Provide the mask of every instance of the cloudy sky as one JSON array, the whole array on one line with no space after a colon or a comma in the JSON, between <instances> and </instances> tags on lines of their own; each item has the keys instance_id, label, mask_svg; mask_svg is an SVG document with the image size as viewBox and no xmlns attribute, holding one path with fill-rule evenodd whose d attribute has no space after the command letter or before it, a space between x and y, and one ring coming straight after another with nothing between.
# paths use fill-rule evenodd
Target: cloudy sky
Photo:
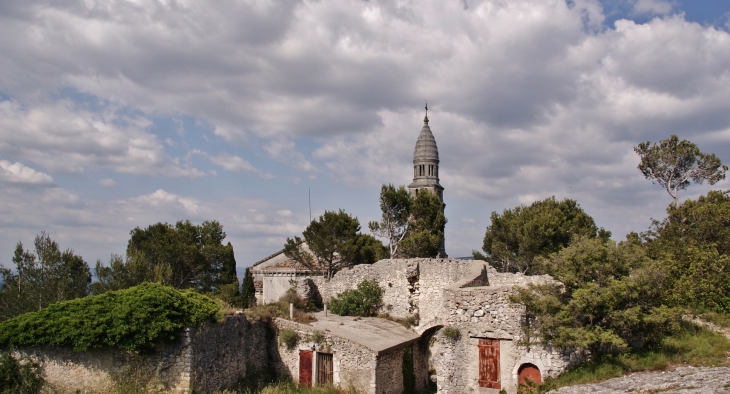
<instances>
[{"instance_id":1,"label":"cloudy sky","mask_svg":"<svg viewBox=\"0 0 730 394\"><path fill-rule=\"evenodd\" d=\"M313 216L340 208L358 217L364 227L379 216L378 194L382 183L409 184L413 149L422 124L424 100L428 99L430 123L439 147L447 216L446 245L450 256L465 256L480 248L490 213L551 196L574 199L618 240L628 232L646 230L652 217L661 218L671 199L664 190L641 176L633 146L642 141L657 141L675 134L730 163L730 2L723 0L439 0L429 1L291 0L9 0L0 3L0 263L9 266L16 241L30 246L35 235L45 230L64 248L72 248L91 264L125 250L131 229L159 222L219 220L235 250L240 268L282 248L285 238L299 234L309 221L308 190ZM715 185L695 185L681 195L683 199L730 186L728 180Z\"/></svg>"}]
</instances>

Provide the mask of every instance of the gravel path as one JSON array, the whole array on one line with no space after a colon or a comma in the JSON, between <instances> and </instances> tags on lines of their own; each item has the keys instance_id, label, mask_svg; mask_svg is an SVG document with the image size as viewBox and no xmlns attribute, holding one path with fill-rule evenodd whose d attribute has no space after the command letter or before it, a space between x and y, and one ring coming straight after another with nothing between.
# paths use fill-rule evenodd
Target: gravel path
<instances>
[{"instance_id":1,"label":"gravel path","mask_svg":"<svg viewBox=\"0 0 730 394\"><path fill-rule=\"evenodd\" d=\"M730 393L730 367L720 367L712 368L684 366L677 368L673 371L636 373L592 384L584 384L561 388L551 393L570 394L580 394L589 393L593 394L624 393Z\"/></svg>"}]
</instances>

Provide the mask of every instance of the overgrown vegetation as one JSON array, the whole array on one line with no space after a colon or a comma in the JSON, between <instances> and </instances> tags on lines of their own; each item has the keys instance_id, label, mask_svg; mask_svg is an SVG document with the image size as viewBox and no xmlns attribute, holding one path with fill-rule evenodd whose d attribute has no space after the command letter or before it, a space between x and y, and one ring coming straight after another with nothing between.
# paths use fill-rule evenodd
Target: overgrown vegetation
<instances>
[{"instance_id":1,"label":"overgrown vegetation","mask_svg":"<svg viewBox=\"0 0 730 394\"><path fill-rule=\"evenodd\" d=\"M403 390L403 394L416 394L416 378L415 374L414 365L413 344L406 346L402 358L402 366Z\"/></svg>"},{"instance_id":2,"label":"overgrown vegetation","mask_svg":"<svg viewBox=\"0 0 730 394\"><path fill-rule=\"evenodd\" d=\"M299 340L299 336L297 332L290 328L285 328L279 331L279 338L282 344L286 345L287 348L291 349L295 347Z\"/></svg>"},{"instance_id":3,"label":"overgrown vegetation","mask_svg":"<svg viewBox=\"0 0 730 394\"><path fill-rule=\"evenodd\" d=\"M40 365L29 359L17 360L6 353L0 353L0 394L34 394L39 393L43 384L43 380L40 374Z\"/></svg>"},{"instance_id":4,"label":"overgrown vegetation","mask_svg":"<svg viewBox=\"0 0 730 394\"><path fill-rule=\"evenodd\" d=\"M180 291L168 286L150 282L124 290L112 291L99 295L53 304L40 311L27 313L0 323L0 346L11 347L46 345L71 346L76 351L112 346L132 351L151 351L159 341L170 342L176 340L182 328L199 325L207 321L215 321L222 318L221 303L191 290Z\"/></svg>"},{"instance_id":5,"label":"overgrown vegetation","mask_svg":"<svg viewBox=\"0 0 730 394\"><path fill-rule=\"evenodd\" d=\"M459 329L455 327L449 326L447 326L443 328L442 332L444 336L452 340L459 340L461 336L461 333Z\"/></svg>"},{"instance_id":6,"label":"overgrown vegetation","mask_svg":"<svg viewBox=\"0 0 730 394\"><path fill-rule=\"evenodd\" d=\"M347 290L332 298L329 303L329 309L331 312L341 316L360 316L364 317L371 316L375 316L379 307L382 303L383 290L375 280L366 280L359 283L356 289Z\"/></svg>"},{"instance_id":7,"label":"overgrown vegetation","mask_svg":"<svg viewBox=\"0 0 730 394\"><path fill-rule=\"evenodd\" d=\"M600 381L634 372L665 370L675 365L685 364L710 367L728 365L728 356L730 352L730 342L726 337L698 327L688 323L682 323L680 330L672 335L665 337L655 346L631 352L618 354L606 354L581 364L560 375L557 379L548 378L542 384L535 387L522 387L521 392L525 394L532 393L543 393L556 388L570 385Z\"/></svg>"}]
</instances>

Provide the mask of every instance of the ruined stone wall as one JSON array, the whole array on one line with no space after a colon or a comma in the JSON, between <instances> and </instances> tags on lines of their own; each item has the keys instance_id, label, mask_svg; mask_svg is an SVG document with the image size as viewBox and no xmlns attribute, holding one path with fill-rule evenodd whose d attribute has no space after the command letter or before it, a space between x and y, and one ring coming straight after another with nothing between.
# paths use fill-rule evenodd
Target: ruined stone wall
<instances>
[{"instance_id":1,"label":"ruined stone wall","mask_svg":"<svg viewBox=\"0 0 730 394\"><path fill-rule=\"evenodd\" d=\"M427 259L404 259L382 260L371 265L359 265L340 271L328 282L322 277L316 277L310 278L321 295L323 301L327 302L330 298L346 290L356 288L358 284L364 280L376 280L384 291L382 312L389 313L392 317L404 318L410 316L419 316L422 321L431 319L442 312L441 308L442 290L446 287L469 276L472 261L452 259Z\"/></svg>"},{"instance_id":2,"label":"ruined stone wall","mask_svg":"<svg viewBox=\"0 0 730 394\"><path fill-rule=\"evenodd\" d=\"M249 368L257 369L268 368L267 339L267 328L264 322L250 322L241 314L226 318L224 322L215 324L207 324L196 331L192 338L190 346L191 352L191 389L196 393L210 393L222 387L230 387L246 376Z\"/></svg>"},{"instance_id":3,"label":"ruined stone wall","mask_svg":"<svg viewBox=\"0 0 730 394\"><path fill-rule=\"evenodd\" d=\"M376 393L381 394L402 394L404 389L403 380L403 355L406 347L402 347L379 356L377 360L376 381L377 389Z\"/></svg>"},{"instance_id":4,"label":"ruined stone wall","mask_svg":"<svg viewBox=\"0 0 730 394\"><path fill-rule=\"evenodd\" d=\"M438 349L436 358L439 393L478 392L479 361L478 344L480 339L500 339L500 380L503 388L512 394L516 392L518 369L521 365L528 363L536 365L544 378L550 376L555 377L573 363L580 361L578 354L569 351L563 352L534 343L529 348L524 345L525 333L522 326L525 311L523 306L509 302L509 296L526 283L543 283L554 281L548 276L526 276L494 273L490 278L490 283L498 286L457 288L453 286L444 291L444 309L449 311L444 318L444 325L459 328L462 337L457 341L444 337L442 333L436 336Z\"/></svg>"},{"instance_id":5,"label":"ruined stone wall","mask_svg":"<svg viewBox=\"0 0 730 394\"><path fill-rule=\"evenodd\" d=\"M479 392L478 379L478 339L500 339L501 386L513 394L517 386L517 370L521 364L531 363L539 368L543 377L555 376L580 359L573 353L564 353L539 345L521 346L524 334L521 324L525 311L521 305L511 303L508 298L520 287L530 284L553 282L551 276L527 276L520 274L500 273L483 261L447 259L396 259L380 261L372 265L357 266L338 272L328 283L322 278L312 278L311 282L325 301L345 290L355 288L360 281L374 279L384 290L382 311L396 317L419 316L419 323L414 329L425 336L420 341L426 344L413 354L418 365L417 383L421 389L428 379L427 366L435 369L439 393ZM461 337L458 341L444 337L439 330L447 325L460 329ZM434 340L428 340L435 329Z\"/></svg>"},{"instance_id":6,"label":"ruined stone wall","mask_svg":"<svg viewBox=\"0 0 730 394\"><path fill-rule=\"evenodd\" d=\"M177 343L159 347L152 355L144 356L114 348L75 352L70 348L49 346L18 349L13 353L15 357L30 357L41 363L42 374L47 384L54 390L60 392L107 393L117 391L120 385L141 385L150 390L166 393L211 393L221 387L232 385L246 376L247 367L264 368L268 366L265 324L260 322L248 322L244 314L229 316L221 323L209 323L197 329L186 329Z\"/></svg>"},{"instance_id":7,"label":"ruined stone wall","mask_svg":"<svg viewBox=\"0 0 730 394\"><path fill-rule=\"evenodd\" d=\"M297 332L299 340L295 347L290 348L279 342L278 349L280 361L276 367L279 375L291 376L294 381L299 381L299 350L314 350L315 352L329 353L333 355L333 384L346 388L352 386L365 393L376 393L376 356L375 352L361 345L332 334L328 331L319 331L322 338L317 344L313 338L314 330L311 326L277 318L276 323L279 329L290 328ZM316 375L316 365L313 365L313 375ZM381 393L380 389L377 393Z\"/></svg>"}]
</instances>

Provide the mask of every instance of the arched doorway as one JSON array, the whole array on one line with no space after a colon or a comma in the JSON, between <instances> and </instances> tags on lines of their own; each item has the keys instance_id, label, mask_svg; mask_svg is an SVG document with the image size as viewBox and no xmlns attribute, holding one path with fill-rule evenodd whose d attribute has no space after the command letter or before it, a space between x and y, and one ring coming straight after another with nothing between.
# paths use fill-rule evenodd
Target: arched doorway
<instances>
[{"instance_id":1,"label":"arched doorway","mask_svg":"<svg viewBox=\"0 0 730 394\"><path fill-rule=\"evenodd\" d=\"M532 382L536 384L541 384L541 375L540 371L536 365L527 363L529 364L524 364L519 367L518 374L518 384L526 384L525 380L528 379Z\"/></svg>"}]
</instances>

